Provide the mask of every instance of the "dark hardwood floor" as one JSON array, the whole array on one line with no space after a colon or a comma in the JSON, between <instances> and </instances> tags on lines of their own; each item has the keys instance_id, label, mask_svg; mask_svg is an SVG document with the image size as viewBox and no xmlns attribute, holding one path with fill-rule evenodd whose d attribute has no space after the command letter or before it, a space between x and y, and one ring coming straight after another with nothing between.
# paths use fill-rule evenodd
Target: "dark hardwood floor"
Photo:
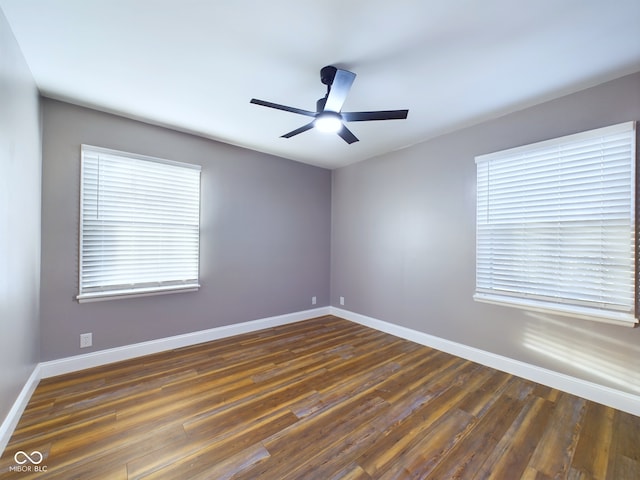
<instances>
[{"instance_id":1,"label":"dark hardwood floor","mask_svg":"<svg viewBox=\"0 0 640 480\"><path fill-rule=\"evenodd\" d=\"M31 399L0 461L1 478L91 479L319 479L403 479L407 478L462 479L640 479L640 418L337 318L328 316L42 380ZM37 466L18 454L24 471L17 471L15 453L41 452L43 459Z\"/></svg>"}]
</instances>

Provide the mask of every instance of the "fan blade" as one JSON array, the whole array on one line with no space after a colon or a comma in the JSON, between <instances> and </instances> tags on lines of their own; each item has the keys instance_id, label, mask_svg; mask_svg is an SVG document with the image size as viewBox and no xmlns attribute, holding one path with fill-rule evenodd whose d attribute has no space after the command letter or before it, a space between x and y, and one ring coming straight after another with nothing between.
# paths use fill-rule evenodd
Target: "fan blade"
<instances>
[{"instance_id":1,"label":"fan blade","mask_svg":"<svg viewBox=\"0 0 640 480\"><path fill-rule=\"evenodd\" d=\"M302 115L315 117L317 112L313 112L288 106L283 105L261 100L254 98L250 100L250 103L276 109L298 114Z\"/></svg>"},{"instance_id":2,"label":"fan blade","mask_svg":"<svg viewBox=\"0 0 640 480\"><path fill-rule=\"evenodd\" d=\"M343 138L349 145L360 140L347 128L347 127L343 125L341 129L337 132L340 137Z\"/></svg>"},{"instance_id":3,"label":"fan blade","mask_svg":"<svg viewBox=\"0 0 640 480\"><path fill-rule=\"evenodd\" d=\"M292 131L285 134L280 137L283 138L290 138L294 136L304 132L314 127L314 123L312 120L312 122Z\"/></svg>"},{"instance_id":4,"label":"fan blade","mask_svg":"<svg viewBox=\"0 0 640 480\"><path fill-rule=\"evenodd\" d=\"M406 119L408 114L408 110L392 110L388 111L355 112L342 112L341 115L344 121L350 122L355 121L387 120L396 119Z\"/></svg>"},{"instance_id":5,"label":"fan blade","mask_svg":"<svg viewBox=\"0 0 640 480\"><path fill-rule=\"evenodd\" d=\"M340 112L348 94L352 84L357 74L344 70L338 69L332 83L324 109L333 112Z\"/></svg>"}]
</instances>

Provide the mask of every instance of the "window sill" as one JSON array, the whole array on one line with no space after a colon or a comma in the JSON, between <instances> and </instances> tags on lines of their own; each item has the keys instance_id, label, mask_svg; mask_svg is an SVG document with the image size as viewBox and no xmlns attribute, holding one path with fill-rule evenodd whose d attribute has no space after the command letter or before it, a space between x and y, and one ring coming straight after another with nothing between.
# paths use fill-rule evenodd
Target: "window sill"
<instances>
[{"instance_id":1,"label":"window sill","mask_svg":"<svg viewBox=\"0 0 640 480\"><path fill-rule=\"evenodd\" d=\"M175 293L186 292L190 292L199 291L200 284L190 284L188 285L144 288L115 290L106 292L97 292L80 294L76 298L79 303L83 303L130 298L142 297Z\"/></svg>"}]
</instances>

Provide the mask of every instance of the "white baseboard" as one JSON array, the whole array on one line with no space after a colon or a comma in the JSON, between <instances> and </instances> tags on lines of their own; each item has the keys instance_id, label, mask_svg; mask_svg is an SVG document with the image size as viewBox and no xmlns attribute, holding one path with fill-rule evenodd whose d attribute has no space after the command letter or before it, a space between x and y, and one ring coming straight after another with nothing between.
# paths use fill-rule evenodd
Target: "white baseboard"
<instances>
[{"instance_id":1,"label":"white baseboard","mask_svg":"<svg viewBox=\"0 0 640 480\"><path fill-rule=\"evenodd\" d=\"M329 314L329 307L321 307L319 308L250 321L169 337L89 353L40 363L41 377L46 378L142 356L197 344L241 334L295 322Z\"/></svg>"},{"instance_id":2,"label":"white baseboard","mask_svg":"<svg viewBox=\"0 0 640 480\"><path fill-rule=\"evenodd\" d=\"M0 426L0 456L2 455L29 401L39 382L41 375L40 365L38 363L26 382L9 412Z\"/></svg>"},{"instance_id":3,"label":"white baseboard","mask_svg":"<svg viewBox=\"0 0 640 480\"><path fill-rule=\"evenodd\" d=\"M523 378L615 408L640 417L640 396L635 395L530 364L434 336L408 328L335 307L330 307L331 314L432 348Z\"/></svg>"}]
</instances>

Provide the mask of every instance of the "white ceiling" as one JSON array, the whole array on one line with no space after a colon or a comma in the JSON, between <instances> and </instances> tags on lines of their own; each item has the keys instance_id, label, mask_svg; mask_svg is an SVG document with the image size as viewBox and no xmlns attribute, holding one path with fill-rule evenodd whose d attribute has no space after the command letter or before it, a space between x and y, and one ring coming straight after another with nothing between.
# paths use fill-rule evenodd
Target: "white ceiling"
<instances>
[{"instance_id":1,"label":"white ceiling","mask_svg":"<svg viewBox=\"0 0 640 480\"><path fill-rule=\"evenodd\" d=\"M226 0L0 0L0 6L13 30L42 95L202 135L209 138L332 169L426 140L435 136L640 70L640 0L625 0ZM409 109L409 119L350 123L349 127L361 141L348 146L341 138L312 130L286 140L279 136L308 122L308 117L249 104L252 97L311 110L326 91L319 78L319 68L331 64L358 74L343 110Z\"/></svg>"}]
</instances>

